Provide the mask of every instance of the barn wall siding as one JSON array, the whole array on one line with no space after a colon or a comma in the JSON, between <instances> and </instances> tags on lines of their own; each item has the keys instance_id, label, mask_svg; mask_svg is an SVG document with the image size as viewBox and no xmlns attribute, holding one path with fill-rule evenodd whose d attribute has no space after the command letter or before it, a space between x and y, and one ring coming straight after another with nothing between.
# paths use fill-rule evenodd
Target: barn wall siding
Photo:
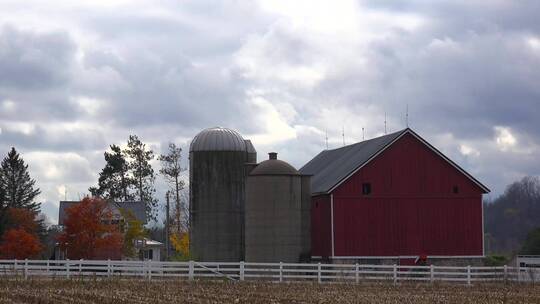
<instances>
[{"instance_id":1,"label":"barn wall siding","mask_svg":"<svg viewBox=\"0 0 540 304\"><path fill-rule=\"evenodd\" d=\"M406 134L363 168L351 176L333 191L334 199L334 248L336 256L386 256L409 255L460 255L474 256L483 254L482 229L482 211L481 207L482 191L477 185L410 134ZM362 183L371 183L372 194L362 195ZM458 187L458 193L453 192L454 187Z\"/></svg>"},{"instance_id":2,"label":"barn wall siding","mask_svg":"<svg viewBox=\"0 0 540 304\"><path fill-rule=\"evenodd\" d=\"M482 255L481 214L481 206L473 199L427 199L423 198L394 200L388 199L366 199L360 200L349 198L334 198L334 210L335 222L334 227L336 256L395 256L444 255L465 256Z\"/></svg>"},{"instance_id":3,"label":"barn wall siding","mask_svg":"<svg viewBox=\"0 0 540 304\"><path fill-rule=\"evenodd\" d=\"M320 195L312 198L311 219L311 237L312 245L311 243L312 256L324 257L328 257L332 256L331 231L331 201L329 195Z\"/></svg>"}]
</instances>

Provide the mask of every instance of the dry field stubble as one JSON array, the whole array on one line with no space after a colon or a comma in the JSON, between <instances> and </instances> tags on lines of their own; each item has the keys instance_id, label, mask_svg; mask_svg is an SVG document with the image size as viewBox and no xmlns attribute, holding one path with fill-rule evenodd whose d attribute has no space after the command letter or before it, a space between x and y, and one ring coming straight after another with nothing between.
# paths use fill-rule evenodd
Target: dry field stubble
<instances>
[{"instance_id":1,"label":"dry field stubble","mask_svg":"<svg viewBox=\"0 0 540 304\"><path fill-rule=\"evenodd\" d=\"M193 282L166 280L161 281L127 280L43 280L10 280L0 279L0 303L168 303L335 303L536 303L540 303L540 285L495 284L477 285L470 287L454 284L405 284L395 287L390 284L327 284L291 283L277 284L273 283L200 281Z\"/></svg>"}]
</instances>

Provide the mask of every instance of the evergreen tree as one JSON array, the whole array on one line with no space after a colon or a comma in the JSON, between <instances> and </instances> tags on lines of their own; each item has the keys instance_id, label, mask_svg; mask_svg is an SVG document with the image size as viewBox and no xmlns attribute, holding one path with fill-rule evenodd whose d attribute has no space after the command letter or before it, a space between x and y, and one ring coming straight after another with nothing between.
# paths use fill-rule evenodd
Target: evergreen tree
<instances>
[{"instance_id":1,"label":"evergreen tree","mask_svg":"<svg viewBox=\"0 0 540 304\"><path fill-rule=\"evenodd\" d=\"M163 154L158 157L158 160L161 161L161 166L160 172L172 189L175 197L175 224L178 235L182 232L182 225L181 221L182 219L181 192L184 188L185 182L179 178L181 174L184 170L181 166L181 155L182 149L173 143L169 143L167 154Z\"/></svg>"},{"instance_id":2,"label":"evergreen tree","mask_svg":"<svg viewBox=\"0 0 540 304\"><path fill-rule=\"evenodd\" d=\"M4 233L7 222L7 212L8 208L6 203L5 205L5 192L3 188L0 188L0 237Z\"/></svg>"},{"instance_id":3,"label":"evergreen tree","mask_svg":"<svg viewBox=\"0 0 540 304\"><path fill-rule=\"evenodd\" d=\"M38 213L40 209L40 204L34 201L37 196L41 193L40 189L35 186L35 180L31 178L28 172L28 166L13 147L11 150L1 163L0 168L0 187L3 192L3 197L0 203L0 211L10 208L24 208L32 211Z\"/></svg>"},{"instance_id":4,"label":"evergreen tree","mask_svg":"<svg viewBox=\"0 0 540 304\"><path fill-rule=\"evenodd\" d=\"M112 152L105 152L104 156L106 164L99 176L98 186L89 188L89 190L93 196L99 197L116 201L128 201L133 199L130 189L132 185L132 181L128 174L128 164L120 147L116 145L111 145L110 147Z\"/></svg>"},{"instance_id":5,"label":"evergreen tree","mask_svg":"<svg viewBox=\"0 0 540 304\"><path fill-rule=\"evenodd\" d=\"M155 189L154 185L155 179L154 171L149 162L154 158L154 151L147 149L145 144L141 142L139 138L135 135L130 135L128 141L127 148L123 151L129 160L128 165L135 189L136 189L136 198L145 203L147 216L151 219L157 219L157 201L154 197L155 193Z\"/></svg>"}]
</instances>

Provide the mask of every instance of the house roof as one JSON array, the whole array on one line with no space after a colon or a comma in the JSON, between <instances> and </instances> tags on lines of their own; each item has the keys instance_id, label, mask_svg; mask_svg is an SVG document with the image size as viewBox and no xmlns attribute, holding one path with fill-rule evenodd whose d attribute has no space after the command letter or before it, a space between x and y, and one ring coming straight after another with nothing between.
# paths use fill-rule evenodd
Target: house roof
<instances>
[{"instance_id":1,"label":"house roof","mask_svg":"<svg viewBox=\"0 0 540 304\"><path fill-rule=\"evenodd\" d=\"M333 190L349 177L373 159L405 134L411 134L444 159L482 189L485 193L489 192L489 189L444 155L412 130L408 128L403 130L393 133L336 149L328 150L324 150L300 169L301 174L312 175L311 184L313 194L320 194L329 193Z\"/></svg>"},{"instance_id":2,"label":"house roof","mask_svg":"<svg viewBox=\"0 0 540 304\"><path fill-rule=\"evenodd\" d=\"M146 216L145 204L140 201L132 201L114 202L110 201L108 204L116 209L123 209L132 212L136 219L144 224L147 221ZM79 201L60 201L58 223L59 225L63 225L66 215L66 209L81 202Z\"/></svg>"}]
</instances>

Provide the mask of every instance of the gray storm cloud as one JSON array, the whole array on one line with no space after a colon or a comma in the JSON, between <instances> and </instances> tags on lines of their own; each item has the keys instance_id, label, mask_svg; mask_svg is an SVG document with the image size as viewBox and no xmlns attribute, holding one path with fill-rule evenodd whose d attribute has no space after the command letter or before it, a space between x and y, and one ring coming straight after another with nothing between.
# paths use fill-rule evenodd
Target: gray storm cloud
<instances>
[{"instance_id":1,"label":"gray storm cloud","mask_svg":"<svg viewBox=\"0 0 540 304\"><path fill-rule=\"evenodd\" d=\"M476 176L496 193L502 192L506 184L526 174L540 175L538 146L540 142L540 91L536 82L540 77L540 22L536 16L540 4L534 1L511 2L453 1L432 3L423 1L375 1L297 2L261 1L250 3L199 1L151 3L146 1L130 3L112 1L108 6L82 2L74 6L61 1L46 6L38 2L24 4L14 1L2 3L0 30L0 150L6 153L11 146L19 148L28 161L43 191L42 200L47 203L46 212L54 218L54 203L64 198L66 188L74 198L95 183L103 164L102 155L109 144L123 144L129 134L136 133L159 152L170 141L175 141L186 149L190 139L202 128L220 125L234 128L253 140L261 156L272 150L280 152L280 157L299 167L325 147L325 133L329 134L330 148L342 145L341 129L345 129L347 143L361 140L363 127L367 138L383 134L385 112L389 129L394 131L405 126L405 107L409 106L410 126ZM158 189L161 196L165 188L161 180Z\"/></svg>"}]
</instances>

